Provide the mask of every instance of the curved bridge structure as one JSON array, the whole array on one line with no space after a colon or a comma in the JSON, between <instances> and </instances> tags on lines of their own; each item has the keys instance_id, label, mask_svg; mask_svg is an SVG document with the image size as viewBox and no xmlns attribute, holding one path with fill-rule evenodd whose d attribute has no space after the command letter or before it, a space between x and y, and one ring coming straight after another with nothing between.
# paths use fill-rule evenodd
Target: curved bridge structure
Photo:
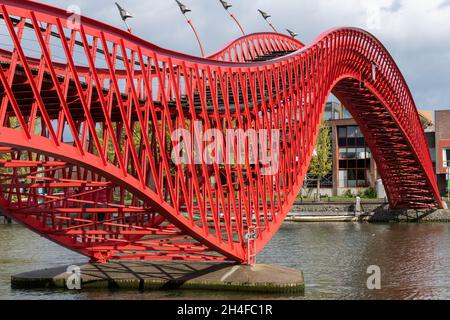
<instances>
[{"instance_id":1,"label":"curved bridge structure","mask_svg":"<svg viewBox=\"0 0 450 320\"><path fill-rule=\"evenodd\" d=\"M234 41L224 49L204 59L163 49L123 31L82 16L80 24L63 10L25 0L0 0L0 211L50 240L100 262L112 259L173 260L225 260L248 264L274 235L284 220L300 190L311 159L327 98L332 93L342 101L359 124L378 164L392 208L428 209L442 207L427 145L413 99L405 81L392 58L380 42L364 31L352 28L341 28L327 31L307 46L284 35L271 33L253 34ZM250 164L248 152L242 164L199 163L175 164L170 156L176 145L170 134L181 127L194 135L197 122L205 129L270 130L281 134L277 171L271 175L263 175L263 166Z\"/></svg>"}]
</instances>

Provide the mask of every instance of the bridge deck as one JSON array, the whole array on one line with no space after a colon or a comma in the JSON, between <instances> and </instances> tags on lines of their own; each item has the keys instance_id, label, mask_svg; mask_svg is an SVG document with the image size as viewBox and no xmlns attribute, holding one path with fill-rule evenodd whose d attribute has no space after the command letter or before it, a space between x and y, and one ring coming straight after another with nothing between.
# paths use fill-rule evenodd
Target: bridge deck
<instances>
[{"instance_id":1,"label":"bridge deck","mask_svg":"<svg viewBox=\"0 0 450 320\"><path fill-rule=\"evenodd\" d=\"M69 27L67 11L25 0L4 0L0 8L0 36L6 36L0 43L0 209L36 232L98 262L112 259L173 260L228 260L251 263L256 255L271 239L286 217L301 187L312 157L325 103L331 91L343 102L359 124L372 152L386 186L391 207L417 209L438 207L442 205L425 139L415 105L406 83L394 61L382 44L370 34L356 28L337 28L324 33L308 47L286 35L274 33L258 33L239 38L205 60L164 49L126 32L84 17L79 29ZM274 129L281 133L279 148L267 146L272 155L268 163L250 161L250 151L246 149L245 162L221 164L202 161L198 164L176 164L171 155L177 149L170 136L175 129L193 128L194 120L200 120L206 129Z\"/></svg>"},{"instance_id":2,"label":"bridge deck","mask_svg":"<svg viewBox=\"0 0 450 320\"><path fill-rule=\"evenodd\" d=\"M386 167L392 177L404 181L400 187L387 186L390 192L399 194L402 202L398 204L398 208L410 208L412 203L419 201L418 209L431 207L435 205L435 199L431 195L426 179L419 167L415 165L416 160L413 155L394 120L376 98L366 89L361 88L360 82L342 82L335 90L349 105L356 105L350 110L359 123L363 123L366 131L373 139L372 150L379 150L378 157L384 158L380 165ZM257 95L253 96L249 87L246 96L241 91L235 97L231 83L227 86L228 94L229 108L225 107L223 90L221 86L216 87L216 104L213 103L213 96L209 85L205 91L205 98L206 106L202 105L202 100L198 91L193 94L194 109L196 113L202 113L204 106L208 113L213 114L216 108L221 115L227 110L233 115L237 112L236 104L231 102L238 100L241 114L246 111L243 102L244 98L249 101L250 112L253 112L253 102L260 103L263 95L267 101L269 96L276 97L275 78L270 85L266 82L263 92L257 89ZM30 116L35 102L33 91L21 66L16 66L14 80L11 86L22 113L25 117ZM42 87L40 92L50 119L59 119L61 108L60 101L50 74L46 71L43 76ZM67 101L72 116L75 121L85 121L85 114L74 81L70 78L67 95ZM90 108L91 116L95 122L104 122L105 119L97 88L93 85ZM115 94L113 94L111 113L111 122L120 122L122 118ZM266 61L284 56L293 52L291 51L267 53L249 61ZM188 119L191 107L187 96L184 95L179 99ZM0 62L2 67L6 72L10 68L10 55L3 53L6 62ZM176 113L177 101L172 99L168 104L169 108ZM152 101L153 105L161 110L163 106L161 101ZM108 89L102 87L101 94L106 98L110 93ZM132 98L126 93L121 93L121 100L126 101ZM292 77L294 83L302 76L293 72ZM140 98L141 108L145 108L148 100ZM138 121L137 113L131 112L131 121ZM85 82L81 84L87 96L89 87ZM31 70L37 78L39 70L35 67ZM7 111L12 114L13 110L10 103ZM0 84L0 92L4 92L3 84ZM59 80L63 83L65 78L60 75ZM284 87L280 78L278 87ZM351 92L353 98L347 98ZM33 65L38 62L32 60ZM387 167L384 163L391 163ZM304 75L305 82L308 76ZM384 139L375 139L380 136Z\"/></svg>"},{"instance_id":3,"label":"bridge deck","mask_svg":"<svg viewBox=\"0 0 450 320\"><path fill-rule=\"evenodd\" d=\"M13 82L11 86L22 113L25 116L29 116L35 101L33 90L22 67L20 65L15 68L15 74ZM44 72L40 93L48 114L51 119L58 119L61 109L61 103L50 74L48 72ZM67 103L74 120L81 121L85 119L85 113L74 81L70 78L67 95ZM99 96L99 91L93 84L90 108L90 112L95 122L105 122L104 114ZM236 110L235 100L230 82L228 89L228 101L230 101L229 108L225 109L224 96L221 86L216 88L217 92L216 102L219 113L224 113L227 109L233 114ZM116 95L114 92L112 101L111 118L112 122L120 122L122 118L120 112ZM258 91L257 97L253 97L249 88L246 97L240 91L236 97L240 101L241 113L245 110L242 102L245 97L250 102L257 101L261 101L261 91ZM283 56L292 53L292 51L283 51L263 55L251 61L265 61ZM4 52L0 57L0 64L5 71L9 69L10 65L11 53ZM203 107L200 95L197 89L193 94L194 111L201 112ZM205 99L208 112L214 112L214 108L212 100L211 87L206 87L206 94ZM181 95L180 102L187 115L190 111L190 105L187 95ZM264 89L264 97L275 96L276 92L276 87L273 79L271 93L270 95L267 84ZM39 72L36 60L31 58L32 71L34 76L38 78ZM130 103L134 103L131 96L125 92L120 93L122 101L128 101L130 98ZM175 110L178 102L174 99L167 102L170 109ZM80 83L85 91L86 96L89 95L89 85L85 82ZM147 99L142 97L139 101L141 108L145 108L147 104ZM106 88L102 88L100 93L105 97L109 96L110 90ZM161 101L154 100L152 102L154 106L161 109L163 106ZM3 85L0 82L0 92L5 92ZM137 115L133 112L132 120L137 121ZM63 83L65 79L63 76L59 76L60 83ZM12 105L9 106L8 112L13 113Z\"/></svg>"}]
</instances>

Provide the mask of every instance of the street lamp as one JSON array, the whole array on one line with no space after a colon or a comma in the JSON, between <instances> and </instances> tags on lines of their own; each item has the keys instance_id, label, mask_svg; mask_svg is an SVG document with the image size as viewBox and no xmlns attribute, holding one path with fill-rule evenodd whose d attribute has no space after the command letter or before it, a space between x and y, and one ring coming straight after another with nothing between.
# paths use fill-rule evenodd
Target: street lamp
<instances>
[{"instance_id":1,"label":"street lamp","mask_svg":"<svg viewBox=\"0 0 450 320\"><path fill-rule=\"evenodd\" d=\"M233 6L227 2L223 0L219 0L224 8L228 13L233 20L235 21L243 35L245 36L246 34L244 30L241 25L237 19L234 15L234 14L229 11L229 7L230 8Z\"/></svg>"},{"instance_id":2,"label":"street lamp","mask_svg":"<svg viewBox=\"0 0 450 320\"><path fill-rule=\"evenodd\" d=\"M270 23L269 18L272 16L267 13L259 9L258 10L258 11L264 19L268 24L274 31L275 33L279 33L278 32L271 22Z\"/></svg>"},{"instance_id":3,"label":"street lamp","mask_svg":"<svg viewBox=\"0 0 450 320\"><path fill-rule=\"evenodd\" d=\"M203 47L198 34L193 24L190 19L187 18L186 13L191 12L191 9L190 9L178 0L175 0L180 8L180 10L185 18L186 18L187 23L189 24L194 33L196 38L199 45L202 56L203 57L205 57Z\"/></svg>"},{"instance_id":4,"label":"street lamp","mask_svg":"<svg viewBox=\"0 0 450 320\"><path fill-rule=\"evenodd\" d=\"M124 22L126 26L129 33L132 33L132 29L131 28L128 24L126 20L129 18L133 18L133 15L132 15L122 7L116 2L117 3L115 3L118 9L121 16L121 18Z\"/></svg>"}]
</instances>

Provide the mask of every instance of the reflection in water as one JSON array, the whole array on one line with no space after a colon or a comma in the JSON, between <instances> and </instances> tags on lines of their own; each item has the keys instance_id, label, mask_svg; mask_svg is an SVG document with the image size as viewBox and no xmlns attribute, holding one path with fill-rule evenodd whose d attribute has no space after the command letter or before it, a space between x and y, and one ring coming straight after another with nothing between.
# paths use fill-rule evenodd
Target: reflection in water
<instances>
[{"instance_id":1,"label":"reflection in water","mask_svg":"<svg viewBox=\"0 0 450 320\"><path fill-rule=\"evenodd\" d=\"M287 297L296 299L450 299L450 224L362 224L344 223L308 224L285 224L273 240L258 257L258 263L279 264L303 270L306 281L306 292L304 297ZM154 292L112 291L71 292L60 290L25 291L10 289L10 278L12 274L38 269L65 265L86 263L86 258L67 250L16 225L0 225L0 299L198 299L244 299L287 298L244 294L179 291ZM377 291L369 291L365 285L368 277L367 268L372 265L378 265L382 272L382 289Z\"/></svg>"},{"instance_id":2,"label":"reflection in water","mask_svg":"<svg viewBox=\"0 0 450 320\"><path fill-rule=\"evenodd\" d=\"M443 288L449 291L449 274L441 274L443 265L448 265L449 257L449 247L445 238L449 236L447 225L430 225L391 225L385 230L381 241L369 241L367 248L366 261L373 261L379 265L385 266L384 275L384 289L376 293L375 298L381 298L387 293L391 299L405 299L442 297L448 295ZM400 236L403 231L406 236Z\"/></svg>"}]
</instances>

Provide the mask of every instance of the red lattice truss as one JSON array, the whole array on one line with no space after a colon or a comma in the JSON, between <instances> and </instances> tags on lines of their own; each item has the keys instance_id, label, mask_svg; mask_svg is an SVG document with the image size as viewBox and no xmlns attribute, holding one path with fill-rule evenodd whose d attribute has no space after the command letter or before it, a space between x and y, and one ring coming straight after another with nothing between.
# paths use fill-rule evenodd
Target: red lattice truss
<instances>
[{"instance_id":1,"label":"red lattice truss","mask_svg":"<svg viewBox=\"0 0 450 320\"><path fill-rule=\"evenodd\" d=\"M437 189L430 156L414 101L402 75L388 52L373 36L359 29L341 28L328 31L308 46L281 34L261 33L240 38L210 57L203 59L163 49L118 29L84 17L79 28L68 29L71 18L65 11L25 0L4 1L0 0L0 211L43 236L100 262L115 259L170 260L228 260L243 263L250 262L275 234L289 211L301 187L311 159L327 97L332 93L342 101L360 126L380 170L392 208L423 209L441 207L442 203ZM271 176L262 176L260 166L199 164L175 165L171 159L172 142L169 134L181 126L192 131L194 121L201 121L205 129L278 129L282 135L278 174ZM256 234L247 241L248 232ZM377 67L375 78L372 67Z\"/></svg>"}]
</instances>

